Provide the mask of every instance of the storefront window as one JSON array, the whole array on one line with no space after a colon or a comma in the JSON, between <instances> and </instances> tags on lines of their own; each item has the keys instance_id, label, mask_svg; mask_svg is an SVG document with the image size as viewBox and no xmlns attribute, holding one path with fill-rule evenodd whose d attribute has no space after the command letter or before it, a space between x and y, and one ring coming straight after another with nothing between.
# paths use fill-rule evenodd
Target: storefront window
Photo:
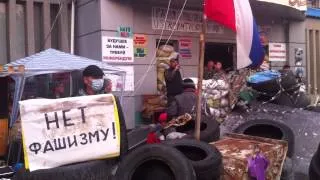
<instances>
[{"instance_id":1,"label":"storefront window","mask_svg":"<svg viewBox=\"0 0 320 180\"><path fill-rule=\"evenodd\" d=\"M23 93L22 98L22 100L37 98L45 98L54 99L59 98L70 97L71 95L71 86L70 83L71 73L58 73L56 74L49 74L39 75L27 78L25 84Z\"/></svg>"}]
</instances>

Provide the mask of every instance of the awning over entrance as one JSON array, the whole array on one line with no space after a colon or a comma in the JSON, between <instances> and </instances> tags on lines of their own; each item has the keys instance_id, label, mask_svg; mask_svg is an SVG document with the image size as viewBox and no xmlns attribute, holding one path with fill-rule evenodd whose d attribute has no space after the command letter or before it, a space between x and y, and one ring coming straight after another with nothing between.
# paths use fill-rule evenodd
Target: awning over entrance
<instances>
[{"instance_id":1,"label":"awning over entrance","mask_svg":"<svg viewBox=\"0 0 320 180\"><path fill-rule=\"evenodd\" d=\"M274 3L266 1L254 0L250 0L250 2L253 12L254 16L258 16L262 17L266 16L269 18L274 18L276 19L281 18L290 20L303 21L305 18L306 17L305 12L293 7L285 5Z\"/></svg>"}]
</instances>

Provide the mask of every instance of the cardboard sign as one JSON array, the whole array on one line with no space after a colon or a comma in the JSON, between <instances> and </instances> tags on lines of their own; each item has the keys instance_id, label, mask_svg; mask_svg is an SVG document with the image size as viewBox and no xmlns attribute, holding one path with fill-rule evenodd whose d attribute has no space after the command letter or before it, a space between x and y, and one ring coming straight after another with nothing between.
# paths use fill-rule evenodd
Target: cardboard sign
<instances>
[{"instance_id":1,"label":"cardboard sign","mask_svg":"<svg viewBox=\"0 0 320 180\"><path fill-rule=\"evenodd\" d=\"M134 58L133 47L133 39L127 38L111 37L103 36L102 39L102 55L103 61L110 62L133 62Z\"/></svg>"},{"instance_id":2,"label":"cardboard sign","mask_svg":"<svg viewBox=\"0 0 320 180\"><path fill-rule=\"evenodd\" d=\"M106 95L85 96L59 99L33 99L19 102L20 106L21 121L23 136L23 144L25 155L25 166L32 171L40 169L47 169L73 163L106 158L119 156L120 150L120 129L117 109L114 97L106 94Z\"/></svg>"},{"instance_id":3,"label":"cardboard sign","mask_svg":"<svg viewBox=\"0 0 320 180\"><path fill-rule=\"evenodd\" d=\"M286 61L286 44L284 43L269 43L269 61Z\"/></svg>"}]
</instances>

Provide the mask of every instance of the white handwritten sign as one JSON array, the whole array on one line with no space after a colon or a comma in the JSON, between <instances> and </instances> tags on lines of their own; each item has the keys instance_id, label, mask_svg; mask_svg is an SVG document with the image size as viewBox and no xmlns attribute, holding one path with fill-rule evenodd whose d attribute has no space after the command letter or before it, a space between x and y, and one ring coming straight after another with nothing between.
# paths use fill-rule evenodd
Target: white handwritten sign
<instances>
[{"instance_id":1,"label":"white handwritten sign","mask_svg":"<svg viewBox=\"0 0 320 180\"><path fill-rule=\"evenodd\" d=\"M63 165L97 159L119 156L120 150L120 133L119 120L115 108L115 101L113 95L107 95L84 96L80 97L57 99L33 99L24 101L20 101L20 108L23 137L23 144L26 154L25 158L26 166L31 171L56 167Z\"/></svg>"},{"instance_id":2,"label":"white handwritten sign","mask_svg":"<svg viewBox=\"0 0 320 180\"><path fill-rule=\"evenodd\" d=\"M103 61L110 62L133 62L134 58L133 47L133 39L128 38L110 37L103 36L102 39L102 57Z\"/></svg>"},{"instance_id":3,"label":"white handwritten sign","mask_svg":"<svg viewBox=\"0 0 320 180\"><path fill-rule=\"evenodd\" d=\"M176 26L176 28L175 25L179 16L180 12L180 10L170 9L168 13L167 20L165 22L165 18L167 10L166 8L157 7L153 7L152 10L152 28L156 30L162 30L164 26L164 30L171 30L175 29L176 31L185 32L201 32L202 24L202 12L198 11L194 11L184 10ZM212 22L208 22L207 25L207 33L223 34L224 32L224 28L216 23Z\"/></svg>"}]
</instances>

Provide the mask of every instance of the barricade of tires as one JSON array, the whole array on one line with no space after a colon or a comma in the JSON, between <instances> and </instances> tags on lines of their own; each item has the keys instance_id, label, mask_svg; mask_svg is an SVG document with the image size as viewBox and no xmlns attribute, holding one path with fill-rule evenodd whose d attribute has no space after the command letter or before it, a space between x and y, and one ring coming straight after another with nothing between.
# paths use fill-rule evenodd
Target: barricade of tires
<instances>
[{"instance_id":1,"label":"barricade of tires","mask_svg":"<svg viewBox=\"0 0 320 180\"><path fill-rule=\"evenodd\" d=\"M312 158L312 159L309 166L309 179L312 180L319 180L320 178L320 143L316 152Z\"/></svg>"},{"instance_id":2,"label":"barricade of tires","mask_svg":"<svg viewBox=\"0 0 320 180\"><path fill-rule=\"evenodd\" d=\"M222 157L219 151L215 147L204 142L186 139L167 141L161 144L150 144L138 147L128 154L119 164L115 177L116 180L162 180L166 179L175 180L219 180L222 173Z\"/></svg>"},{"instance_id":3,"label":"barricade of tires","mask_svg":"<svg viewBox=\"0 0 320 180\"><path fill-rule=\"evenodd\" d=\"M269 80L264 82L256 83L258 84L250 83L249 82L249 86L251 86L254 90L258 91L260 95L260 99L265 100L269 100L271 99L274 104L282 105L290 107L299 108L305 108L310 105L311 101L306 94L307 93L301 92L299 91L301 84L299 84L293 72L289 71L290 72L281 72L281 78Z\"/></svg>"},{"instance_id":4,"label":"barricade of tires","mask_svg":"<svg viewBox=\"0 0 320 180\"><path fill-rule=\"evenodd\" d=\"M121 143L120 150L120 157L111 159L96 160L92 161L77 163L49 169L38 170L30 172L23 168L18 171L13 178L15 180L55 180L59 179L64 180L151 180L218 180L222 172L222 157L220 153L214 146L207 143L190 139L182 139L167 141L160 144L148 144L132 149L128 154L128 142L125 123L121 106L118 106L121 132L120 139ZM220 134L219 125L216 121L206 120L202 122L201 139L208 142L219 139ZM188 129L189 133L193 133L193 129ZM194 124L190 126L194 129Z\"/></svg>"}]
</instances>

